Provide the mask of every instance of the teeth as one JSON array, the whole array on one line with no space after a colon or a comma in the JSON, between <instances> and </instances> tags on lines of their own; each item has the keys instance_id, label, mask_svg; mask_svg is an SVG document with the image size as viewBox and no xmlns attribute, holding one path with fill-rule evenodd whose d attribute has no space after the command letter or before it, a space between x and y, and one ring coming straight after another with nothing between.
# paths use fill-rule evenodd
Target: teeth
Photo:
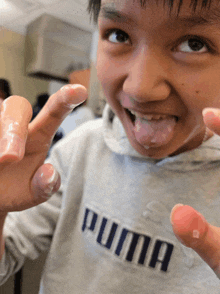
<instances>
[{"instance_id":1,"label":"teeth","mask_svg":"<svg viewBox=\"0 0 220 294\"><path fill-rule=\"evenodd\" d=\"M133 110L129 110L132 114L136 116L136 114Z\"/></svg>"},{"instance_id":2,"label":"teeth","mask_svg":"<svg viewBox=\"0 0 220 294\"><path fill-rule=\"evenodd\" d=\"M141 114L139 112L139 114L132 110L129 110L135 117L140 118L147 120L155 120L164 119L168 116L167 115L157 114L159 115L153 114L145 114L147 115Z\"/></svg>"}]
</instances>

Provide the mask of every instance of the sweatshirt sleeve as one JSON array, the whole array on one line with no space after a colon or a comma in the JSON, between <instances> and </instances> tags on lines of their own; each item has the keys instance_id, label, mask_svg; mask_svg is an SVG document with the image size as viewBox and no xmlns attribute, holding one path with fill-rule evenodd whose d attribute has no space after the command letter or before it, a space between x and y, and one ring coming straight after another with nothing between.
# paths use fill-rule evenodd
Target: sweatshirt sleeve
<instances>
[{"instance_id":1,"label":"sweatshirt sleeve","mask_svg":"<svg viewBox=\"0 0 220 294\"><path fill-rule=\"evenodd\" d=\"M59 191L52 196L49 200L35 207L19 212L13 212L9 213L6 219L4 228L5 246L5 252L3 257L0 262L0 285L6 282L7 279L21 268L24 263L25 258L34 259L38 258L41 252L48 251L51 245L56 228L63 216L63 207L65 207L65 203L66 191L68 184L69 175L74 176L74 194L81 189L83 182L82 172L85 161L87 150L90 145L89 137L95 139L93 133L97 134L97 129L102 122L97 120L96 119L93 123L85 124L81 127L81 126L55 144L51 152L49 158L45 161L52 164L60 174L61 178L61 185ZM77 201L77 196L76 199L70 201Z\"/></svg>"},{"instance_id":2,"label":"sweatshirt sleeve","mask_svg":"<svg viewBox=\"0 0 220 294\"><path fill-rule=\"evenodd\" d=\"M34 259L38 258L41 252L47 251L49 249L53 233L55 229L57 220L59 216L61 197L60 191L46 202L30 209L25 210L25 211L9 213L6 219L4 228L5 248L5 252L0 262L0 284L5 283L9 277L19 270L24 265L25 258Z\"/></svg>"},{"instance_id":3,"label":"sweatshirt sleeve","mask_svg":"<svg viewBox=\"0 0 220 294\"><path fill-rule=\"evenodd\" d=\"M47 251L50 247L53 234L60 214L63 188L63 184L61 184L60 190L47 201L37 206L20 212L9 212L6 218L3 232L5 241L5 252L0 262L0 285L4 284L10 276L17 272L23 265L26 258L35 259L39 257L40 253ZM61 175L64 176L65 174L62 170L62 158L54 156L53 158L46 161L52 163Z\"/></svg>"}]
</instances>

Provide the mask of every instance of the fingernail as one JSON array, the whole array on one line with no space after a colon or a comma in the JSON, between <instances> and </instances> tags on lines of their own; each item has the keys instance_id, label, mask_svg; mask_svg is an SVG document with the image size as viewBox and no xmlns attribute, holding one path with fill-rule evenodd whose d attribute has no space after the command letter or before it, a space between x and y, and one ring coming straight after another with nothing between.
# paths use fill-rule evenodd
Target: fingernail
<instances>
[{"instance_id":1,"label":"fingernail","mask_svg":"<svg viewBox=\"0 0 220 294\"><path fill-rule=\"evenodd\" d=\"M63 96L65 100L68 96L66 92L69 89L74 89L74 90L79 88L79 86L83 87L82 85L76 84L69 84L64 86L60 89L63 95ZM84 100L79 102L80 103L71 103L68 105L72 110L76 107L81 104L85 101L86 97L85 98Z\"/></svg>"},{"instance_id":2,"label":"fingernail","mask_svg":"<svg viewBox=\"0 0 220 294\"><path fill-rule=\"evenodd\" d=\"M219 110L215 108L204 108L202 112L203 116L208 115L215 116L219 116L220 114Z\"/></svg>"},{"instance_id":3,"label":"fingernail","mask_svg":"<svg viewBox=\"0 0 220 294\"><path fill-rule=\"evenodd\" d=\"M172 208L170 216L170 221L173 226L173 216L177 209L180 207L185 206L182 204L177 204Z\"/></svg>"},{"instance_id":4,"label":"fingernail","mask_svg":"<svg viewBox=\"0 0 220 294\"><path fill-rule=\"evenodd\" d=\"M83 101L77 104L70 104L70 107L73 109L83 103L85 101Z\"/></svg>"},{"instance_id":5,"label":"fingernail","mask_svg":"<svg viewBox=\"0 0 220 294\"><path fill-rule=\"evenodd\" d=\"M58 189L60 185L60 178L59 174L56 170L51 164L47 163L40 167L36 173L33 179L32 183L33 195L37 198L42 198L46 200L48 200Z\"/></svg>"},{"instance_id":6,"label":"fingernail","mask_svg":"<svg viewBox=\"0 0 220 294\"><path fill-rule=\"evenodd\" d=\"M52 176L46 180L48 181L45 183L45 187L43 189L44 193L43 198L50 198L53 193L54 188L56 185L59 178L59 174L58 173L54 168ZM44 175L42 174L41 176L43 177Z\"/></svg>"},{"instance_id":7,"label":"fingernail","mask_svg":"<svg viewBox=\"0 0 220 294\"><path fill-rule=\"evenodd\" d=\"M11 133L9 133L8 132L7 137L1 139L0 142L0 158L5 157L14 157L21 158L24 152L24 147L23 140L15 134Z\"/></svg>"},{"instance_id":8,"label":"fingernail","mask_svg":"<svg viewBox=\"0 0 220 294\"><path fill-rule=\"evenodd\" d=\"M175 216L173 212L173 229L176 236L183 244L189 247L196 247L207 230L207 223L204 217L194 209L191 207L187 205L185 205L180 208L180 206L175 209Z\"/></svg>"}]
</instances>

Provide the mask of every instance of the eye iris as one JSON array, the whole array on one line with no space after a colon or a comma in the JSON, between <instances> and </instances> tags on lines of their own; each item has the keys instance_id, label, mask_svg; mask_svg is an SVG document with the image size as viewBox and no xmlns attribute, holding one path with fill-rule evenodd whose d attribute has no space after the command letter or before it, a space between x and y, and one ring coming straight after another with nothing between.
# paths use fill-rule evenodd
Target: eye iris
<instances>
[{"instance_id":1,"label":"eye iris","mask_svg":"<svg viewBox=\"0 0 220 294\"><path fill-rule=\"evenodd\" d=\"M121 31L117 31L116 34L116 40L119 42L126 42L127 40L127 36L123 33Z\"/></svg>"},{"instance_id":2,"label":"eye iris","mask_svg":"<svg viewBox=\"0 0 220 294\"><path fill-rule=\"evenodd\" d=\"M204 44L200 41L196 39L190 39L189 41L188 39L188 44L191 49L195 51L200 51L204 46Z\"/></svg>"}]
</instances>

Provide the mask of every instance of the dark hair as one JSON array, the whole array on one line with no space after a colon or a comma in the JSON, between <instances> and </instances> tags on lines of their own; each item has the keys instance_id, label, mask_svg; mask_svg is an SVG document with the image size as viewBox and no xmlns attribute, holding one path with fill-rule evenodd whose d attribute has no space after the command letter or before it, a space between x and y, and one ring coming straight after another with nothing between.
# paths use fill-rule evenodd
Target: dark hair
<instances>
[{"instance_id":1,"label":"dark hair","mask_svg":"<svg viewBox=\"0 0 220 294\"><path fill-rule=\"evenodd\" d=\"M49 98L49 94L47 93L41 93L43 94L39 94L36 98L36 102L33 107L33 113L32 120L34 119L41 110L46 103Z\"/></svg>"},{"instance_id":2,"label":"dark hair","mask_svg":"<svg viewBox=\"0 0 220 294\"><path fill-rule=\"evenodd\" d=\"M39 94L36 99L36 104L34 105L41 107L39 108L43 108L43 107L46 103L49 98L49 94L47 93L41 93L43 94Z\"/></svg>"},{"instance_id":3,"label":"dark hair","mask_svg":"<svg viewBox=\"0 0 220 294\"><path fill-rule=\"evenodd\" d=\"M10 95L11 97L11 92L10 85L9 81L8 81L5 79L0 79L0 89L3 93L4 91L5 97L5 99L9 97Z\"/></svg>"},{"instance_id":4,"label":"dark hair","mask_svg":"<svg viewBox=\"0 0 220 294\"><path fill-rule=\"evenodd\" d=\"M89 0L87 9L90 15L94 22L95 23L97 23L100 10L101 6L101 0ZM201 4L201 8L207 7L207 6L209 7L212 1L213 0L191 0L191 2L190 6L192 7L193 11L195 11L199 3ZM163 0L164 4L168 4L171 10L172 10L174 2L176 1L180 2L178 4L178 14L182 5L183 0ZM142 6L144 6L146 4L147 0L140 0L141 7ZM158 3L158 0L157 1Z\"/></svg>"}]
</instances>

